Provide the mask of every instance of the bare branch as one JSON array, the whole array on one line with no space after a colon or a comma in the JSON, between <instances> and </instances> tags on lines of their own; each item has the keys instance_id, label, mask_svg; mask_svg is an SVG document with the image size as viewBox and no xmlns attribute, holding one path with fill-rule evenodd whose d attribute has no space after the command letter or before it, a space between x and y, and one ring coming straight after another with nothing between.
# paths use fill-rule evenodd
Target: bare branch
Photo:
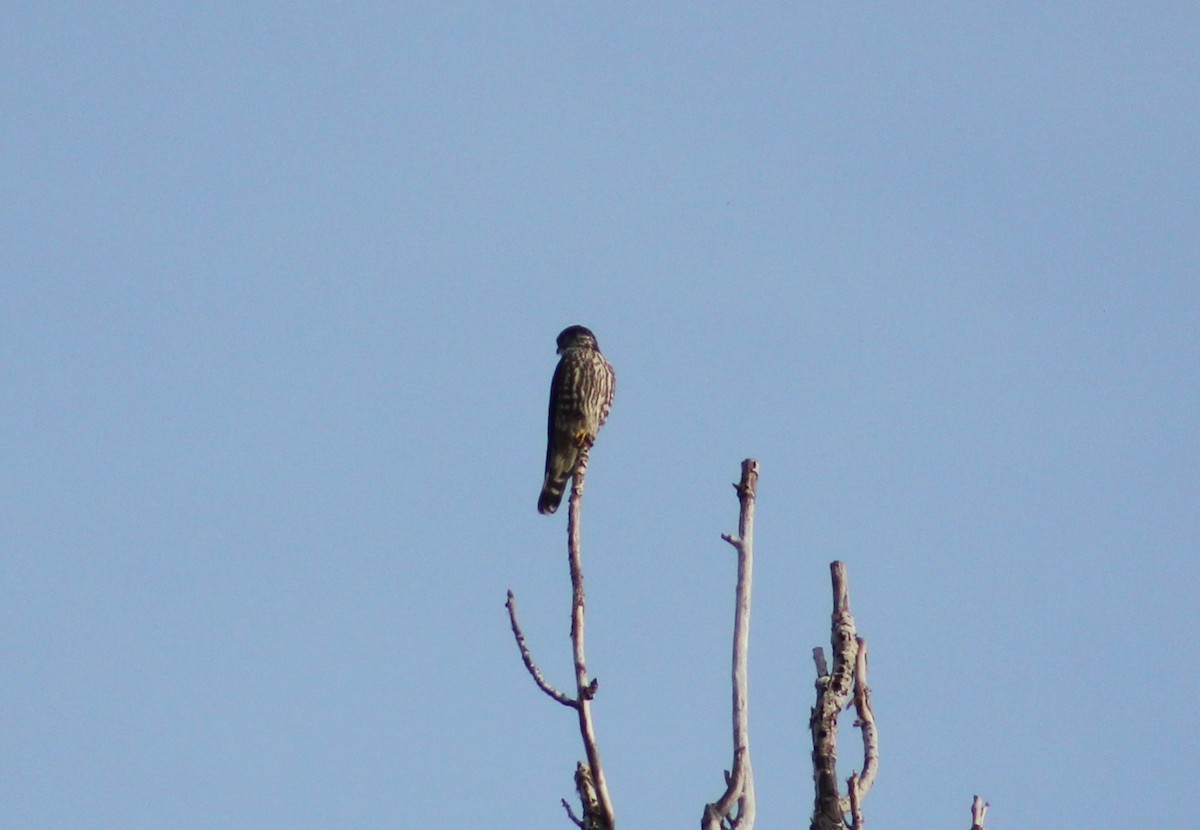
<instances>
[{"instance_id":1,"label":"bare branch","mask_svg":"<svg viewBox=\"0 0 1200 830\"><path fill-rule=\"evenodd\" d=\"M878 736L873 713L870 703L870 689L867 683L867 642L860 637L857 641L857 651L854 680L854 704L857 716L854 724L862 733L864 759L862 771L855 778L857 793L850 792L851 801L864 798L872 788L878 770L879 758ZM856 820L855 825L857 830L858 824Z\"/></svg>"},{"instance_id":2,"label":"bare branch","mask_svg":"<svg viewBox=\"0 0 1200 830\"><path fill-rule=\"evenodd\" d=\"M548 683L533 660L517 618L515 596L510 589L507 595L506 607L509 613L512 630L523 661L528 671L540 689L553 699L566 706L574 708L578 705L574 699L558 691Z\"/></svg>"},{"instance_id":3,"label":"bare branch","mask_svg":"<svg viewBox=\"0 0 1200 830\"><path fill-rule=\"evenodd\" d=\"M815 795L814 811L810 826L814 830L841 830L845 825L844 815L850 808L849 799L840 795L837 774L837 742L838 716L850 698L853 688L858 644L853 617L850 612L847 574L843 563L836 561L830 565L833 591L833 611L831 619L833 660L832 672L817 679L817 701L810 720L813 744L812 760L814 769ZM814 653L819 669L822 660Z\"/></svg>"},{"instance_id":4,"label":"bare branch","mask_svg":"<svg viewBox=\"0 0 1200 830\"><path fill-rule=\"evenodd\" d=\"M975 795L973 800L972 809L972 818L973 824L971 830L984 830L984 821L990 804L986 802L979 796Z\"/></svg>"},{"instance_id":5,"label":"bare branch","mask_svg":"<svg viewBox=\"0 0 1200 830\"><path fill-rule=\"evenodd\" d=\"M817 674L818 683L823 682L823 679L827 677L829 673L826 657L824 653L823 648L818 646L813 648L812 652Z\"/></svg>"},{"instance_id":6,"label":"bare branch","mask_svg":"<svg viewBox=\"0 0 1200 830\"><path fill-rule=\"evenodd\" d=\"M732 827L737 823L729 818L734 805L740 798L746 779L747 766L740 760L746 753L736 750L732 772L727 772L725 776L727 788L718 801L706 805L703 812L702 821L702 830L718 830L726 826Z\"/></svg>"},{"instance_id":7,"label":"bare branch","mask_svg":"<svg viewBox=\"0 0 1200 830\"><path fill-rule=\"evenodd\" d=\"M702 821L703 830L719 830L723 829L752 830L755 817L755 804L753 778L749 747L748 712L748 674L747 665L753 560L753 530L758 464L753 458L742 461L742 474L740 483L734 485L738 493L740 504L739 528L737 538L723 533L722 538L736 549L738 560L732 667L732 710L734 759L731 773L726 776L727 789L718 800L705 806Z\"/></svg>"},{"instance_id":8,"label":"bare branch","mask_svg":"<svg viewBox=\"0 0 1200 830\"><path fill-rule=\"evenodd\" d=\"M611 830L615 823L612 803L607 789L591 714L591 701L597 686L588 679L584 646L585 596L580 537L580 518L585 479L590 447L584 445L580 450L573 478L568 520L568 545L570 574L572 586L572 609L571 630L577 694L575 704L587 762L577 769L576 780L582 803L587 830ZM586 798L580 783L581 776L586 778L590 795Z\"/></svg>"},{"instance_id":9,"label":"bare branch","mask_svg":"<svg viewBox=\"0 0 1200 830\"><path fill-rule=\"evenodd\" d=\"M561 803L569 818L575 825L583 830L584 826L584 822L576 816L571 806L566 799L562 799Z\"/></svg>"},{"instance_id":10,"label":"bare branch","mask_svg":"<svg viewBox=\"0 0 1200 830\"><path fill-rule=\"evenodd\" d=\"M588 678L584 646L585 591L580 548L580 516L590 445L580 447L573 476L568 515L568 552L570 576L572 585L571 636L575 674L576 694L572 697L560 692L548 683L533 660L517 618L515 595L509 590L506 603L515 640L527 670L539 688L556 702L576 710L587 762L578 764L575 777L576 788L583 810L583 818L576 816L566 801L562 802L572 822L585 830L614 830L614 814L604 777L592 720L590 704L598 689L598 680Z\"/></svg>"},{"instance_id":11,"label":"bare branch","mask_svg":"<svg viewBox=\"0 0 1200 830\"><path fill-rule=\"evenodd\" d=\"M863 793L860 784L860 778L857 772L848 777L847 786L849 805L849 810L851 817L851 825L854 830L863 830L865 823L861 808L861 797Z\"/></svg>"}]
</instances>

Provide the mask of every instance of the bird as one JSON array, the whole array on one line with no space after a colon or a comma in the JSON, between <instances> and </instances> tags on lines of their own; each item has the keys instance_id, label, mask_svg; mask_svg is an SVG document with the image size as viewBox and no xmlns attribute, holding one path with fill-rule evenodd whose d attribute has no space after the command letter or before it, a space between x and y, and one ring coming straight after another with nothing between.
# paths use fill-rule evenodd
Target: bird
<instances>
[{"instance_id":1,"label":"bird","mask_svg":"<svg viewBox=\"0 0 1200 830\"><path fill-rule=\"evenodd\" d=\"M557 336L557 353L561 356L553 375L550 392L544 481L538 502L538 512L545 515L553 514L560 505L568 479L573 475L581 448L593 445L599 430L609 415L615 389L615 371L601 352L594 333L583 325L571 325Z\"/></svg>"}]
</instances>

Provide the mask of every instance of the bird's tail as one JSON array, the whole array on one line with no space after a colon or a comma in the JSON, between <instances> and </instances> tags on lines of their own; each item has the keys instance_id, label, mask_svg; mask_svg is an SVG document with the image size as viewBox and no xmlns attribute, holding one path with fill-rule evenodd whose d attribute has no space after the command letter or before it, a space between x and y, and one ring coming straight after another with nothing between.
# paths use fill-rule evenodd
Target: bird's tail
<instances>
[{"instance_id":1,"label":"bird's tail","mask_svg":"<svg viewBox=\"0 0 1200 830\"><path fill-rule=\"evenodd\" d=\"M557 510L561 502L569 476L569 474L561 478L547 475L538 500L538 512L546 515L552 514Z\"/></svg>"}]
</instances>

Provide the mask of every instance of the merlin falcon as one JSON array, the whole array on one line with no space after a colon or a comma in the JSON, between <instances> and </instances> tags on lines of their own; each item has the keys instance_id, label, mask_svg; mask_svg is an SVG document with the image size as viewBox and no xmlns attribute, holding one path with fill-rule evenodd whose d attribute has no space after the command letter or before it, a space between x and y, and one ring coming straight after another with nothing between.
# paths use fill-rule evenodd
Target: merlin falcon
<instances>
[{"instance_id":1,"label":"merlin falcon","mask_svg":"<svg viewBox=\"0 0 1200 830\"><path fill-rule=\"evenodd\" d=\"M600 428L608 417L615 390L615 374L612 366L600 351L594 334L585 327L576 324L565 329L557 337L557 352L561 357L554 373L551 385L548 418L548 442L545 465L545 477L538 503L538 512L552 515L560 505L567 482L574 472L581 447L592 447Z\"/></svg>"}]
</instances>

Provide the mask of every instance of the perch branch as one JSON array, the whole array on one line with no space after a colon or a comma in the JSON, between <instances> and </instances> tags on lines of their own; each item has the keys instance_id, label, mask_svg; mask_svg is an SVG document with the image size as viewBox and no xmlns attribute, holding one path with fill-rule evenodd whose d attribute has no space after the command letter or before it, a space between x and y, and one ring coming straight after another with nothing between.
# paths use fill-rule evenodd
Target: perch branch
<instances>
[{"instance_id":1,"label":"perch branch","mask_svg":"<svg viewBox=\"0 0 1200 830\"><path fill-rule=\"evenodd\" d=\"M587 761L578 763L575 778L576 789L583 809L583 818L576 816L567 801L562 802L570 820L583 830L614 830L614 815L603 772L591 714L591 702L598 688L597 680L588 678L584 646L585 591L580 548L580 515L590 446L582 446L580 450L573 475L568 518L568 553L572 595L570 636L572 644L576 689L575 697L562 693L548 683L533 660L517 617L515 595L509 590L506 604L514 637L526 669L538 687L553 700L576 711Z\"/></svg>"},{"instance_id":2,"label":"perch branch","mask_svg":"<svg viewBox=\"0 0 1200 830\"><path fill-rule=\"evenodd\" d=\"M533 660L517 618L515 596L510 589L507 595L506 607L508 611L512 630L523 661L529 673L539 688L550 697L563 705L574 708L577 706L575 699L559 691L548 683Z\"/></svg>"},{"instance_id":3,"label":"perch branch","mask_svg":"<svg viewBox=\"0 0 1200 830\"><path fill-rule=\"evenodd\" d=\"M577 691L575 702L587 763L577 769L576 780L584 811L583 819L589 830L611 830L615 823L614 814L603 771L591 713L591 700L596 690L595 681L589 682L584 647L585 597L580 538L580 517L589 452L589 447L583 446L580 451L573 477L568 520L568 546L572 596L571 634ZM587 782L586 788L579 783L583 777Z\"/></svg>"},{"instance_id":4,"label":"perch branch","mask_svg":"<svg viewBox=\"0 0 1200 830\"><path fill-rule=\"evenodd\" d=\"M732 669L732 715L734 758L731 772L726 776L727 784L725 791L718 800L705 806L702 822L702 830L752 830L755 818L755 802L753 776L749 746L748 713L748 673L747 666L753 561L753 531L758 465L754 458L742 461L741 483L735 484L740 504L739 526L737 538L723 533L722 538L736 549L738 559Z\"/></svg>"}]
</instances>

